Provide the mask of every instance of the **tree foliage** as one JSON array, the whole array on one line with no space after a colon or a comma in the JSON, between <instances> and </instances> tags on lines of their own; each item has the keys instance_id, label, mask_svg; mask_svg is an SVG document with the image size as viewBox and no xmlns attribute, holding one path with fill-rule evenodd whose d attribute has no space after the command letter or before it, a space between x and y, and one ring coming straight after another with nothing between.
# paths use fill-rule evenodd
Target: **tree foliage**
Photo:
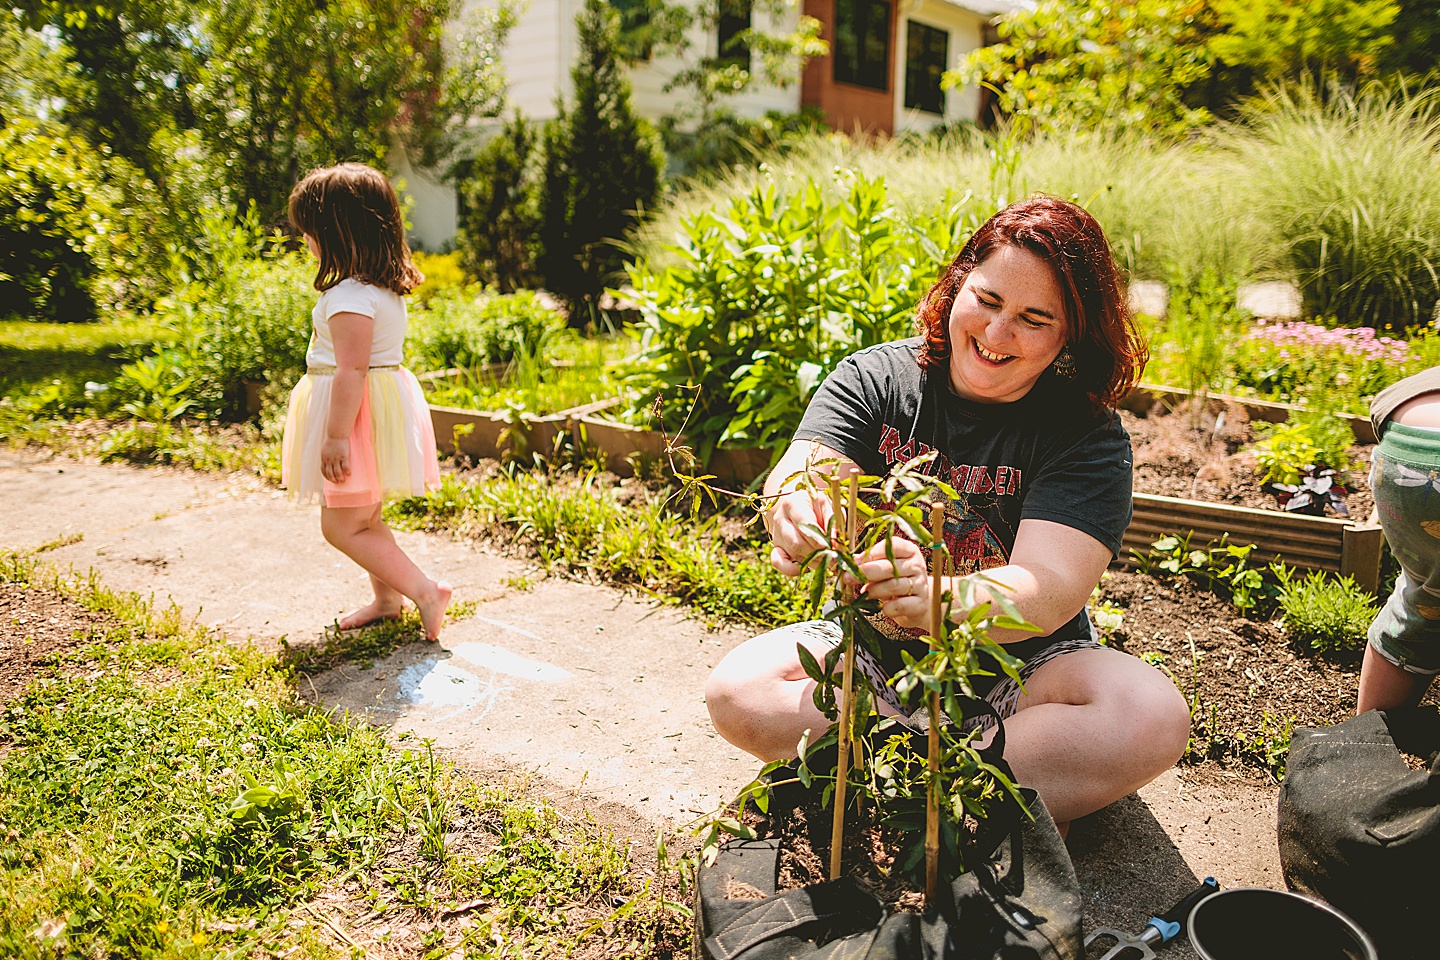
<instances>
[{"instance_id":1,"label":"tree foliage","mask_svg":"<svg viewBox=\"0 0 1440 960\"><path fill-rule=\"evenodd\" d=\"M979 83L996 90L1002 110L1014 117L1022 131L1081 127L1179 133L1209 119L1209 111L1186 100L1187 89L1210 74L1212 56L1204 42L1209 30L1205 0L1040 0L1034 7L1021 7L999 20L1000 43L971 51L957 70L946 75L946 84Z\"/></svg>"},{"instance_id":2,"label":"tree foliage","mask_svg":"<svg viewBox=\"0 0 1440 960\"><path fill-rule=\"evenodd\" d=\"M345 160L380 162L395 141L414 148L429 162L446 152L456 128L474 115L498 114L504 92L495 52L515 17L507 4L455 20L459 0L98 0L19 0L28 26L60 38L87 95L65 103L64 120L87 139L133 161L163 188L170 171L166 137L196 129L241 208L254 201L268 220L277 221L290 184L309 167Z\"/></svg>"},{"instance_id":3,"label":"tree foliage","mask_svg":"<svg viewBox=\"0 0 1440 960\"><path fill-rule=\"evenodd\" d=\"M949 84L976 83L995 90L1001 110L1010 115L1021 132L1073 128L1137 131L1180 137L1218 114L1234 115L1237 104L1263 86L1301 82L1323 87L1335 79L1353 83L1392 72L1425 74L1440 58L1432 41L1440 29L1440 0L1043 0L1008 13L999 22L1000 43L972 51L946 79Z\"/></svg>"},{"instance_id":4,"label":"tree foliage","mask_svg":"<svg viewBox=\"0 0 1440 960\"><path fill-rule=\"evenodd\" d=\"M579 54L572 71L573 99L560 104L559 116L545 127L540 200L540 251L537 265L547 288L570 302L572 323L596 319L599 297L606 285L618 277L626 258L618 245L658 196L665 161L656 132L633 110L629 85L619 55L619 16L604 0L588 0L577 18Z\"/></svg>"},{"instance_id":5,"label":"tree foliage","mask_svg":"<svg viewBox=\"0 0 1440 960\"><path fill-rule=\"evenodd\" d=\"M1393 0L1212 0L1221 30L1208 41L1211 49L1225 64L1250 68L1269 82L1306 78L1318 80L1337 76L1352 79L1375 75L1382 53L1394 41L1389 31L1400 11Z\"/></svg>"},{"instance_id":6,"label":"tree foliage","mask_svg":"<svg viewBox=\"0 0 1440 960\"><path fill-rule=\"evenodd\" d=\"M460 225L457 240L467 271L506 294L535 283L536 236L539 228L538 194L536 187L541 161L538 131L518 113L481 150L473 161L460 165L457 180L460 191Z\"/></svg>"}]
</instances>

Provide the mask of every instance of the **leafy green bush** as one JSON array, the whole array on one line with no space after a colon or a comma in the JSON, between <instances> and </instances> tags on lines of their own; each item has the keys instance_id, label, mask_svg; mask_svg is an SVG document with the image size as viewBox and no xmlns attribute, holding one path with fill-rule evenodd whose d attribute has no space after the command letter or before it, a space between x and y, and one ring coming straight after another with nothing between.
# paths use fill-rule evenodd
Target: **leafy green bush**
<instances>
[{"instance_id":1,"label":"leafy green bush","mask_svg":"<svg viewBox=\"0 0 1440 960\"><path fill-rule=\"evenodd\" d=\"M36 123L18 120L0 126L0 303L5 314L65 321L89 320L95 316L98 301L108 299L100 288L106 271L135 238L126 239L123 191L114 183L113 172L129 166L80 139L48 134Z\"/></svg>"},{"instance_id":2,"label":"leafy green bush","mask_svg":"<svg viewBox=\"0 0 1440 960\"><path fill-rule=\"evenodd\" d=\"M509 362L519 354L538 357L550 338L565 325L564 317L548 306L532 291L503 295L486 294L477 296L474 288L451 287L436 294L425 310L416 310L412 315L406 346L408 361L416 370L433 371L455 368L470 369L488 364Z\"/></svg>"},{"instance_id":3,"label":"leafy green bush","mask_svg":"<svg viewBox=\"0 0 1440 960\"><path fill-rule=\"evenodd\" d=\"M1370 594L1358 586L1351 577L1332 579L1319 570L1299 577L1281 564L1272 567L1279 581L1278 602L1283 613L1283 624L1286 631L1298 640L1308 640L1311 648L1322 653L1353 653L1363 649L1369 626L1379 611Z\"/></svg>"},{"instance_id":4,"label":"leafy green bush","mask_svg":"<svg viewBox=\"0 0 1440 960\"><path fill-rule=\"evenodd\" d=\"M1352 467L1349 451L1354 442L1354 435L1348 423L1326 411L1300 411L1284 424L1255 423L1255 430L1263 436L1254 446L1258 465L1263 472L1262 483L1297 484L1308 466L1324 466L1342 474Z\"/></svg>"},{"instance_id":5,"label":"leafy green bush","mask_svg":"<svg viewBox=\"0 0 1440 960\"><path fill-rule=\"evenodd\" d=\"M461 265L461 255L457 252L442 254L431 254L416 250L412 255L413 260L418 269L424 274L424 281L410 293L410 301L412 305L424 305L438 293L442 291L465 287L468 282L466 275Z\"/></svg>"},{"instance_id":6,"label":"leafy green bush","mask_svg":"<svg viewBox=\"0 0 1440 960\"><path fill-rule=\"evenodd\" d=\"M245 381L264 381L277 391L288 389L303 373L311 326L310 315L318 294L313 288L314 264L309 256L290 249L277 237L266 237L253 210L236 220L223 212L207 218L203 225L205 260L196 268L198 273L156 304L156 315L173 333L173 346L162 348L171 366L193 382L189 396L196 412L235 419L245 417Z\"/></svg>"},{"instance_id":7,"label":"leafy green bush","mask_svg":"<svg viewBox=\"0 0 1440 960\"><path fill-rule=\"evenodd\" d=\"M645 405L660 394L662 416L671 430L682 425L704 459L716 445L773 447L788 442L815 387L842 359L860 348L913 334L915 307L949 257L978 223L954 198L927 218L902 222L891 206L884 181L841 172L848 193L836 201L814 180L791 192L766 183L732 199L724 211L703 211L685 222L670 265L655 273L644 265L631 268L632 296L639 306L642 353L629 380Z\"/></svg>"}]
</instances>

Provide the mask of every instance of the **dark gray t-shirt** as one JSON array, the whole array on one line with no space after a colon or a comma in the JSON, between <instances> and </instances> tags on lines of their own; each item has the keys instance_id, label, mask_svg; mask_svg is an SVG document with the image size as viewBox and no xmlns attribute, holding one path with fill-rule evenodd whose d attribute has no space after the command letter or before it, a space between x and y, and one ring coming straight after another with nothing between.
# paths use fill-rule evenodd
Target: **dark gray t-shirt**
<instances>
[{"instance_id":1,"label":"dark gray t-shirt","mask_svg":"<svg viewBox=\"0 0 1440 960\"><path fill-rule=\"evenodd\" d=\"M1092 413L1084 397L1046 373L1022 399L1005 404L980 404L954 395L943 372L928 374L918 364L918 338L869 347L844 360L819 387L796 432L795 440L817 440L855 461L868 474L885 476L892 467L934 449L940 453L924 470L943 479L960 494L946 508L945 539L960 575L1008 564L1020 520L1039 519L1063 524L1090 535L1118 555L1131 516L1132 458L1130 439L1116 415ZM1051 642L1092 634L1088 618L1084 611L1050 636ZM910 633L891 623L875 623L881 632L898 639Z\"/></svg>"}]
</instances>

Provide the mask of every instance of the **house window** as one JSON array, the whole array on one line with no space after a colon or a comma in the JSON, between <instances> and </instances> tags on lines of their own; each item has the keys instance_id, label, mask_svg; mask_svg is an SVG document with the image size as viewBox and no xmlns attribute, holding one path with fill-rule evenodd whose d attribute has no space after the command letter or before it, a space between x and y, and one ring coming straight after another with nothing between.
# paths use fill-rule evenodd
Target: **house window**
<instances>
[{"instance_id":1,"label":"house window","mask_svg":"<svg viewBox=\"0 0 1440 960\"><path fill-rule=\"evenodd\" d=\"M739 36L751 28L752 0L720 0L719 7L718 34L718 57L722 62L735 64L748 71L751 66L751 53L749 44Z\"/></svg>"},{"instance_id":2,"label":"house window","mask_svg":"<svg viewBox=\"0 0 1440 960\"><path fill-rule=\"evenodd\" d=\"M835 38L833 54L834 80L884 91L889 90L890 20L891 3L887 0L836 0L835 15Z\"/></svg>"},{"instance_id":3,"label":"house window","mask_svg":"<svg viewBox=\"0 0 1440 960\"><path fill-rule=\"evenodd\" d=\"M904 107L944 115L945 98L941 83L948 61L948 31L911 20L907 22L907 38Z\"/></svg>"}]
</instances>

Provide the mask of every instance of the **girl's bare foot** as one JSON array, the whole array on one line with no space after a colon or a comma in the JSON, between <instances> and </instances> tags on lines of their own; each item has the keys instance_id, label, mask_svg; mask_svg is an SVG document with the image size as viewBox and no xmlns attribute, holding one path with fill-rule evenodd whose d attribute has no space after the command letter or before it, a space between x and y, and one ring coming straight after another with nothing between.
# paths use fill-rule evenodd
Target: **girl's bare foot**
<instances>
[{"instance_id":1,"label":"girl's bare foot","mask_svg":"<svg viewBox=\"0 0 1440 960\"><path fill-rule=\"evenodd\" d=\"M416 601L427 640L432 642L437 641L444 622L445 614L454 589L447 581L435 581L433 594Z\"/></svg>"},{"instance_id":2,"label":"girl's bare foot","mask_svg":"<svg viewBox=\"0 0 1440 960\"><path fill-rule=\"evenodd\" d=\"M402 612L402 604L398 601L393 603L383 602L378 599L338 619L337 625L340 630L349 630L369 625L383 620L398 619Z\"/></svg>"}]
</instances>

